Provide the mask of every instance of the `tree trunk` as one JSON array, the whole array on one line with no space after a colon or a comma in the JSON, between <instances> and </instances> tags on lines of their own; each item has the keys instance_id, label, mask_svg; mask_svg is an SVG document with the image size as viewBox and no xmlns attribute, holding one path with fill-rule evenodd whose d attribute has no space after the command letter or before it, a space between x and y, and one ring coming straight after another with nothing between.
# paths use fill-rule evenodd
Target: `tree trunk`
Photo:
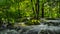
<instances>
[{"instance_id":1,"label":"tree trunk","mask_svg":"<svg viewBox=\"0 0 60 34\"><path fill-rule=\"evenodd\" d=\"M42 5L42 18L44 18L44 2Z\"/></svg>"},{"instance_id":2,"label":"tree trunk","mask_svg":"<svg viewBox=\"0 0 60 34\"><path fill-rule=\"evenodd\" d=\"M36 11L36 18L38 21L39 17L39 0L36 0L36 5L35 3Z\"/></svg>"}]
</instances>

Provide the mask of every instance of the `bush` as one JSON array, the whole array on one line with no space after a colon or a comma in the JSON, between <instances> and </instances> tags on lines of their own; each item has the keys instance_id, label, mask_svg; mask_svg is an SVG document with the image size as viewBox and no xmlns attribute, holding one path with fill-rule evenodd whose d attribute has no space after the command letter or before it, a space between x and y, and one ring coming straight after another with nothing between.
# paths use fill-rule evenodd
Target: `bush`
<instances>
[{"instance_id":1,"label":"bush","mask_svg":"<svg viewBox=\"0 0 60 34\"><path fill-rule=\"evenodd\" d=\"M35 19L34 19L27 21L28 22L24 24L31 25L36 25L40 24L40 21Z\"/></svg>"}]
</instances>

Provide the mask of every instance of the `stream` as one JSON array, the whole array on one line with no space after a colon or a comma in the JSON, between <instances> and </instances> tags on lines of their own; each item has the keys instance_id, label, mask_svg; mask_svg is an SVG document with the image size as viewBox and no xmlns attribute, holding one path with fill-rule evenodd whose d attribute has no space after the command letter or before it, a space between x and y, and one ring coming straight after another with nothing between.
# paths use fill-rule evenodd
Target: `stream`
<instances>
[{"instance_id":1,"label":"stream","mask_svg":"<svg viewBox=\"0 0 60 34\"><path fill-rule=\"evenodd\" d=\"M60 26L50 26L42 24L38 25L34 25L23 27L18 27L14 29L8 29L0 30L0 34L60 34ZM50 23L51 22L54 20L51 21L50 19ZM57 20L56 22L58 22ZM54 21L54 22L55 22L56 21Z\"/></svg>"}]
</instances>

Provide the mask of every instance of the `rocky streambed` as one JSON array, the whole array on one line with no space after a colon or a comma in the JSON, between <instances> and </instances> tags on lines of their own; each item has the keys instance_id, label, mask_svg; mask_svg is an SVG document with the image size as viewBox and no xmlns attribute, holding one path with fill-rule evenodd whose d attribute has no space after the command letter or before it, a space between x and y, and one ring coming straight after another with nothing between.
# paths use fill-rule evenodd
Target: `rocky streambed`
<instances>
[{"instance_id":1,"label":"rocky streambed","mask_svg":"<svg viewBox=\"0 0 60 34\"><path fill-rule=\"evenodd\" d=\"M36 25L23 27L18 27L14 29L8 29L0 30L0 34L60 34L60 27L58 26L49 26L41 24L42 25Z\"/></svg>"},{"instance_id":2,"label":"rocky streambed","mask_svg":"<svg viewBox=\"0 0 60 34\"><path fill-rule=\"evenodd\" d=\"M0 27L0 34L60 34L60 20L47 20L46 22L42 23L39 25L37 25L25 26L24 27L20 26L13 28L5 28L1 29ZM52 25L51 26L51 24L52 24ZM16 24L16 26L17 26L17 25Z\"/></svg>"}]
</instances>

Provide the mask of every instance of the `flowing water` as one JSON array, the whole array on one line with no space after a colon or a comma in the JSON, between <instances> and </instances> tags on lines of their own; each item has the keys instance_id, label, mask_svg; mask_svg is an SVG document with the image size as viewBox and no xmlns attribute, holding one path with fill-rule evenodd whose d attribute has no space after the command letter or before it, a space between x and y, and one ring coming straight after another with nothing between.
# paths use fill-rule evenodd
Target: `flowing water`
<instances>
[{"instance_id":1,"label":"flowing water","mask_svg":"<svg viewBox=\"0 0 60 34\"><path fill-rule=\"evenodd\" d=\"M60 26L50 26L42 24L38 25L35 25L23 27L19 27L15 29L5 29L0 31L0 34L60 34ZM54 20L54 22L55 22L55 21Z\"/></svg>"}]
</instances>

